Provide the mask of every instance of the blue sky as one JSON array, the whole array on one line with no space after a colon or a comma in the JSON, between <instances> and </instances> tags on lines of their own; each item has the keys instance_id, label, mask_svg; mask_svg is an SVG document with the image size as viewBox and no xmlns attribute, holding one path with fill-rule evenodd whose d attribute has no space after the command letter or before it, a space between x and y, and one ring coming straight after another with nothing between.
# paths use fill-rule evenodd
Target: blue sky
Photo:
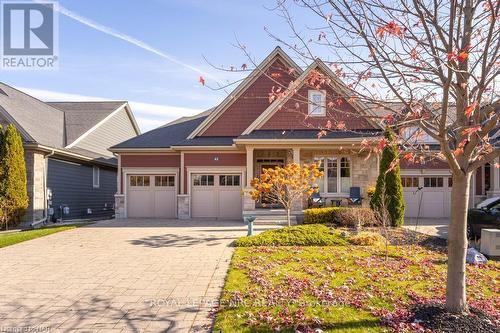
<instances>
[{"instance_id":1,"label":"blue sky","mask_svg":"<svg viewBox=\"0 0 500 333\"><path fill-rule=\"evenodd\" d=\"M153 0L135 1L113 0L62 0L58 3L74 17L59 14L59 47L60 58L59 69L55 71L10 71L2 70L0 80L23 90L43 100L78 100L101 99L129 100L142 131L154 128L180 116L191 115L216 105L227 94L222 91L212 91L198 84L199 71L206 72L207 84L213 84L212 76L222 81L239 79L241 74L223 72L212 68L203 60L203 55L216 65L238 66L247 61L242 52L231 45L238 38L260 62L277 44L264 30L264 25L280 34L286 34L288 30L276 13L266 9L274 4L275 0ZM113 32L130 36L177 60L173 61L83 23L76 18L81 18L96 25L111 28Z\"/></svg>"}]
</instances>

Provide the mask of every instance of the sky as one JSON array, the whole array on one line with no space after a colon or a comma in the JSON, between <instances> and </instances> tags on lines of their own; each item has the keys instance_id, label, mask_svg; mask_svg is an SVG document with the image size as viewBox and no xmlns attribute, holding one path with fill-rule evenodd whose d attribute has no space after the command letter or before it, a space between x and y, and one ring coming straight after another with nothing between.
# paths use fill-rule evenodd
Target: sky
<instances>
[{"instance_id":1,"label":"sky","mask_svg":"<svg viewBox=\"0 0 500 333\"><path fill-rule=\"evenodd\" d=\"M215 106L227 95L227 91L212 91L198 82L200 74L206 79L207 85L214 86L218 83L233 82L241 78L242 73L230 73L213 68L204 58L216 65L239 67L248 61L242 52L233 45L238 40L244 44L257 61L261 60L279 44L264 32L264 26L279 34L287 34L286 27L276 13L267 9L273 6L276 0L144 0L140 1L122 0L59 0L59 68L55 70L0 70L0 80L45 101L118 100L128 100L143 133L179 117L192 115Z\"/></svg>"}]
</instances>

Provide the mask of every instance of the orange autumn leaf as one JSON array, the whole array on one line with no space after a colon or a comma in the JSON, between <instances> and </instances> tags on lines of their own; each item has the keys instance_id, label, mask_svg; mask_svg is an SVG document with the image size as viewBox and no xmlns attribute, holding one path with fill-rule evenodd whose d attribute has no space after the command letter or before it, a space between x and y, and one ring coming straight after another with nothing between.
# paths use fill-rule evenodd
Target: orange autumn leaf
<instances>
[{"instance_id":1,"label":"orange autumn leaf","mask_svg":"<svg viewBox=\"0 0 500 333\"><path fill-rule=\"evenodd\" d=\"M468 128L467 128L462 131L462 135L470 135L475 133L481 130L481 126L476 126Z\"/></svg>"},{"instance_id":2,"label":"orange autumn leaf","mask_svg":"<svg viewBox=\"0 0 500 333\"><path fill-rule=\"evenodd\" d=\"M467 118L471 118L470 117L474 112L477 105L477 102L475 102L471 104L465 108L465 114Z\"/></svg>"},{"instance_id":3,"label":"orange autumn leaf","mask_svg":"<svg viewBox=\"0 0 500 333\"><path fill-rule=\"evenodd\" d=\"M456 55L456 59L460 62L463 62L467 60L469 55L467 51L463 51L459 52L457 56Z\"/></svg>"}]
</instances>

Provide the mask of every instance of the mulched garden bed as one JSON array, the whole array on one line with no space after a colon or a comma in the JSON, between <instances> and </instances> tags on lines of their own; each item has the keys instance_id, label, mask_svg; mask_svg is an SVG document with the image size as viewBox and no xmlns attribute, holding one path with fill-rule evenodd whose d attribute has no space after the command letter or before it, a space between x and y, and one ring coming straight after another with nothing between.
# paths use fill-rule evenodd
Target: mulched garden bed
<instances>
[{"instance_id":1,"label":"mulched garden bed","mask_svg":"<svg viewBox=\"0 0 500 333\"><path fill-rule=\"evenodd\" d=\"M477 309L471 308L469 314L457 315L449 313L446 311L443 305L420 305L415 308L411 321L419 323L421 326L434 332L453 333L495 333L500 332L499 322L494 318Z\"/></svg>"}]
</instances>

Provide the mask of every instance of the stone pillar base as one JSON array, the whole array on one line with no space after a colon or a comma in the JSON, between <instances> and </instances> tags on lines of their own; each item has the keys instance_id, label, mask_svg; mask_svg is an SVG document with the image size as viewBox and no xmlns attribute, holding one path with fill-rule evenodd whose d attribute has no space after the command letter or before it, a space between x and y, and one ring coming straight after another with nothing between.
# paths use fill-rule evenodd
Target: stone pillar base
<instances>
[{"instance_id":1,"label":"stone pillar base","mask_svg":"<svg viewBox=\"0 0 500 333\"><path fill-rule=\"evenodd\" d=\"M180 219L190 219L189 195L185 194L181 195L177 195L177 218Z\"/></svg>"},{"instance_id":2,"label":"stone pillar base","mask_svg":"<svg viewBox=\"0 0 500 333\"><path fill-rule=\"evenodd\" d=\"M115 199L115 218L117 219L121 219L126 218L125 205L125 195L121 194L116 194L114 195Z\"/></svg>"}]
</instances>

